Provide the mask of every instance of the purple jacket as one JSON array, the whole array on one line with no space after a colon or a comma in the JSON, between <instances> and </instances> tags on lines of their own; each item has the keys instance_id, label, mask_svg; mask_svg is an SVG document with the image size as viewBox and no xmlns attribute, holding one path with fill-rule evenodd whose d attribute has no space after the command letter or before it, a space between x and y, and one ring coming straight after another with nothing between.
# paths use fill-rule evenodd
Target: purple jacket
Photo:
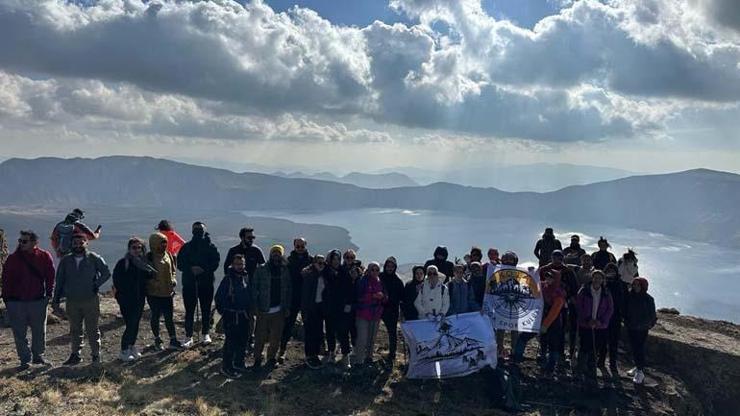
<instances>
[{"instance_id":1,"label":"purple jacket","mask_svg":"<svg viewBox=\"0 0 740 416\"><path fill-rule=\"evenodd\" d=\"M576 301L578 321L579 328L590 328L588 324L592 316L593 301L590 284L584 286L579 290ZM596 329L604 329L608 327L614 309L612 297L606 288L602 286L601 293L601 297L598 308L597 317L599 324Z\"/></svg>"}]
</instances>

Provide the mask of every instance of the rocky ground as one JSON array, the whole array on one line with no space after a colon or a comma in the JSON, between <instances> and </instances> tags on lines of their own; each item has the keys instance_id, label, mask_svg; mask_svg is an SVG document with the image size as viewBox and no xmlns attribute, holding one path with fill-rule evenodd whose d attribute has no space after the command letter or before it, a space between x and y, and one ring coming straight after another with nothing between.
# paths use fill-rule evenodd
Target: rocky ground
<instances>
[{"instance_id":1,"label":"rocky ground","mask_svg":"<svg viewBox=\"0 0 740 416\"><path fill-rule=\"evenodd\" d=\"M491 415L507 414L491 406L489 377L480 374L444 381L414 381L403 378L404 359L401 354L392 370L379 363L369 370L347 372L332 364L316 372L303 365L302 344L297 342L290 347L286 364L273 370L256 371L236 381L229 381L219 374L221 338L217 336L213 344L176 352L155 352L147 349L142 359L128 365L115 360L123 325L113 298L103 298L101 325L103 333L104 363L100 368L84 365L72 368L58 365L68 356L68 327L65 321L54 320L48 324L47 357L57 365L49 370L35 367L22 372L16 372L17 361L10 329L0 329L0 414L7 415L303 415ZM733 324L660 313L660 321L649 342L649 360L652 364L645 386L636 386L623 374L630 366L628 353L621 352L620 375L600 375L598 387L586 387L565 374L555 380L541 378L533 360L527 360L521 368L520 391L525 415L627 415L631 414L688 415L735 414L740 402L736 393L740 385L740 329ZM145 315L140 334L141 345L150 345L152 340ZM376 359L384 353L385 333L380 334ZM182 310L177 311L178 332L182 334ZM530 342L529 358L536 354L537 342Z\"/></svg>"}]
</instances>

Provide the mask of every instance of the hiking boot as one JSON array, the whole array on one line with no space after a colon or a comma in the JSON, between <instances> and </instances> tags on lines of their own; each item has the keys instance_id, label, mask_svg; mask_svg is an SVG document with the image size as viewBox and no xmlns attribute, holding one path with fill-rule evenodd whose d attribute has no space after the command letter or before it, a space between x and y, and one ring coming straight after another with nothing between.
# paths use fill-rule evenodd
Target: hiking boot
<instances>
[{"instance_id":1,"label":"hiking boot","mask_svg":"<svg viewBox=\"0 0 740 416\"><path fill-rule=\"evenodd\" d=\"M124 362L130 362L135 360L136 359L134 355L129 348L128 350L123 350L119 353L118 358L120 360Z\"/></svg>"},{"instance_id":2,"label":"hiking boot","mask_svg":"<svg viewBox=\"0 0 740 416\"><path fill-rule=\"evenodd\" d=\"M190 337L183 343L181 345L182 348L186 348L186 349L190 348L194 345L194 341L192 337ZM171 343L172 345L172 342Z\"/></svg>"},{"instance_id":3,"label":"hiking boot","mask_svg":"<svg viewBox=\"0 0 740 416\"><path fill-rule=\"evenodd\" d=\"M64 362L63 361L63 365L68 366L74 366L82 362L83 361L81 357L77 354L71 354L68 359Z\"/></svg>"},{"instance_id":4,"label":"hiking boot","mask_svg":"<svg viewBox=\"0 0 740 416\"><path fill-rule=\"evenodd\" d=\"M212 343L212 340L209 334L204 334L202 342L204 345L208 345Z\"/></svg>"},{"instance_id":5,"label":"hiking boot","mask_svg":"<svg viewBox=\"0 0 740 416\"><path fill-rule=\"evenodd\" d=\"M52 366L51 362L47 361L43 356L37 356L33 358L32 363L32 364L39 365L46 367L52 367Z\"/></svg>"},{"instance_id":6,"label":"hiking boot","mask_svg":"<svg viewBox=\"0 0 740 416\"><path fill-rule=\"evenodd\" d=\"M162 342L161 338L155 338L154 347L155 350L158 351L164 351L165 349L165 347L163 341Z\"/></svg>"},{"instance_id":7,"label":"hiking boot","mask_svg":"<svg viewBox=\"0 0 740 416\"><path fill-rule=\"evenodd\" d=\"M171 350L179 350L183 348L183 344L179 341L176 339L171 339L169 345L168 349Z\"/></svg>"},{"instance_id":8,"label":"hiking boot","mask_svg":"<svg viewBox=\"0 0 740 416\"><path fill-rule=\"evenodd\" d=\"M636 370L633 379L633 383L640 385L641 384L644 382L645 376L642 370Z\"/></svg>"},{"instance_id":9,"label":"hiking boot","mask_svg":"<svg viewBox=\"0 0 740 416\"><path fill-rule=\"evenodd\" d=\"M242 374L233 369L228 369L222 368L221 370L221 374L225 376L228 379L237 379L241 378Z\"/></svg>"},{"instance_id":10,"label":"hiking boot","mask_svg":"<svg viewBox=\"0 0 740 416\"><path fill-rule=\"evenodd\" d=\"M317 370L319 369L323 366L321 362L318 358L318 357L313 356L315 357L307 357L305 361L307 366L311 369Z\"/></svg>"}]
</instances>

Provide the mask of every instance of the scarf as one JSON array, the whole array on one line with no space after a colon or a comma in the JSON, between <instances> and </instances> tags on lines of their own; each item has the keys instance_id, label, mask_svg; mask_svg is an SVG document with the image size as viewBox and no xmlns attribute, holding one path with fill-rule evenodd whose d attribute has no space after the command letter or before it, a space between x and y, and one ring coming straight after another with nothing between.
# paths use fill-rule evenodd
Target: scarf
<instances>
[{"instance_id":1,"label":"scarf","mask_svg":"<svg viewBox=\"0 0 740 416\"><path fill-rule=\"evenodd\" d=\"M133 256L129 253L127 253L125 258L126 260L126 269L128 270L130 265L132 265L138 269L145 272L152 274L157 273L156 269L147 262L144 257Z\"/></svg>"}]
</instances>

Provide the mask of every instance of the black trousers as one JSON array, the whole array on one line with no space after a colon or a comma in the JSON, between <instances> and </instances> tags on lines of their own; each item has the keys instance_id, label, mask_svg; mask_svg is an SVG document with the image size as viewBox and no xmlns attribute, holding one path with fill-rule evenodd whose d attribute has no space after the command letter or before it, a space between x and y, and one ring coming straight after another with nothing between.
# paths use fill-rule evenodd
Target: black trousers
<instances>
[{"instance_id":1,"label":"black trousers","mask_svg":"<svg viewBox=\"0 0 740 416\"><path fill-rule=\"evenodd\" d=\"M305 333L304 340L304 349L306 357L317 357L321 350L322 345L324 341L324 332L325 312L321 305L317 305L309 310L302 311L302 316L304 320L304 329Z\"/></svg>"},{"instance_id":2,"label":"black trousers","mask_svg":"<svg viewBox=\"0 0 740 416\"><path fill-rule=\"evenodd\" d=\"M247 340L250 334L249 323L250 316L245 313L225 312L223 320L225 339L222 352L223 360L222 367L226 370L232 370L235 368L244 368L247 343Z\"/></svg>"},{"instance_id":3,"label":"black trousers","mask_svg":"<svg viewBox=\"0 0 740 416\"><path fill-rule=\"evenodd\" d=\"M142 295L129 299L117 299L121 314L124 320L125 328L121 338L121 351L126 350L135 344L138 336L140 321L142 316L146 297Z\"/></svg>"},{"instance_id":4,"label":"black trousers","mask_svg":"<svg viewBox=\"0 0 740 416\"><path fill-rule=\"evenodd\" d=\"M193 336L194 317L196 308L200 304L202 326L201 333L204 335L210 333L211 323L211 310L214 294L214 287L212 279L196 279L183 281L183 290L182 292L185 309L185 329L186 337L189 338Z\"/></svg>"},{"instance_id":5,"label":"black trousers","mask_svg":"<svg viewBox=\"0 0 740 416\"><path fill-rule=\"evenodd\" d=\"M168 334L171 340L176 339L176 332L173 317L173 310L174 308L173 297L162 297L148 296L147 299L151 312L150 322L152 332L155 338L160 339L160 317L164 315L165 324Z\"/></svg>"},{"instance_id":6,"label":"black trousers","mask_svg":"<svg viewBox=\"0 0 740 416\"><path fill-rule=\"evenodd\" d=\"M288 343L292 337L300 307L299 305L292 305L290 315L286 317L281 340L280 351L285 351Z\"/></svg>"},{"instance_id":7,"label":"black trousers","mask_svg":"<svg viewBox=\"0 0 740 416\"><path fill-rule=\"evenodd\" d=\"M579 328L579 333L580 343L578 355L578 365L583 374L594 379L596 378L596 353L601 350L606 341L607 333L607 329L593 329Z\"/></svg>"},{"instance_id":8,"label":"black trousers","mask_svg":"<svg viewBox=\"0 0 740 416\"><path fill-rule=\"evenodd\" d=\"M337 341L339 342L341 353L345 355L350 353L351 349L350 344L350 321L354 321L354 315L350 313L344 313L343 310L338 311L333 311L329 320L331 323L327 327L327 337L328 349L331 353L335 351ZM330 330L333 332L333 337L330 338L328 334Z\"/></svg>"},{"instance_id":9,"label":"black trousers","mask_svg":"<svg viewBox=\"0 0 740 416\"><path fill-rule=\"evenodd\" d=\"M635 365L639 370L643 370L646 364L645 353L645 347L648 335L648 330L629 330L628 333L630 341L632 352L633 358Z\"/></svg>"},{"instance_id":10,"label":"black trousers","mask_svg":"<svg viewBox=\"0 0 740 416\"><path fill-rule=\"evenodd\" d=\"M621 333L621 320L618 316L612 318L608 327L606 330L606 340L598 354L598 365L601 366L605 365L607 354L608 351L609 362L611 366L616 366L618 361L618 346Z\"/></svg>"},{"instance_id":11,"label":"black trousers","mask_svg":"<svg viewBox=\"0 0 740 416\"><path fill-rule=\"evenodd\" d=\"M389 358L395 359L397 348L397 330L398 326L399 314L397 313L391 313L387 314L383 314L382 319L387 331L389 344L388 346L389 350Z\"/></svg>"}]
</instances>

